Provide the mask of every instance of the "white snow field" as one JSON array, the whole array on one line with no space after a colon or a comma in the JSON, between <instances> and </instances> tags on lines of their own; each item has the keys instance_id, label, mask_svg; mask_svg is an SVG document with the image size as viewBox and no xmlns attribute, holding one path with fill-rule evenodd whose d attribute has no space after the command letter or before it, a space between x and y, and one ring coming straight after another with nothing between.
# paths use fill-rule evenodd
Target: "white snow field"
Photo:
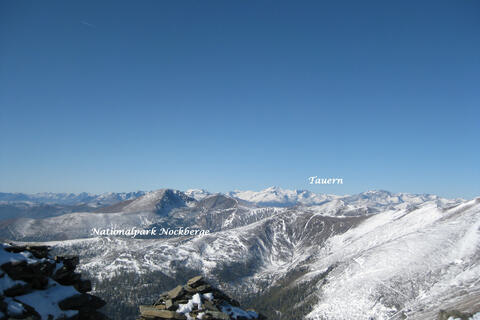
<instances>
[{"instance_id":1,"label":"white snow field","mask_svg":"<svg viewBox=\"0 0 480 320\"><path fill-rule=\"evenodd\" d=\"M151 239L133 239L114 237L102 237L45 242L61 251L78 254L81 258L80 269L99 278L108 279L120 271L141 274L159 271L172 278L176 276L175 264L193 270L224 285L224 289L239 289L246 294L255 294L262 288L272 288L293 271L303 270L293 283L313 289L314 304L306 319L316 320L325 319L333 320L436 319L440 310L455 310L472 313L480 312L480 198L472 200L449 200L430 195L393 194L385 191L371 191L351 196L321 196L309 204L294 200L301 192L270 188L257 194L250 192L239 194L237 198L195 190L191 192L199 201L189 200L173 214L186 219L190 216L222 220L216 231L204 236ZM97 224L106 225L118 220L126 225L155 222L159 218L150 208L157 207L156 194L166 203L164 192L146 195L130 203L142 212L98 213L94 214L80 213L45 219L36 225L34 221L28 221L24 229L17 225L18 230L28 232L40 227L46 232L50 229L87 229ZM246 263L250 266L236 283L230 283L219 278L218 271L233 265L241 265ZM282 202L297 201L295 206L283 207ZM273 207L259 204L267 201L276 203ZM311 200L315 196L304 196Z\"/></svg>"}]
</instances>

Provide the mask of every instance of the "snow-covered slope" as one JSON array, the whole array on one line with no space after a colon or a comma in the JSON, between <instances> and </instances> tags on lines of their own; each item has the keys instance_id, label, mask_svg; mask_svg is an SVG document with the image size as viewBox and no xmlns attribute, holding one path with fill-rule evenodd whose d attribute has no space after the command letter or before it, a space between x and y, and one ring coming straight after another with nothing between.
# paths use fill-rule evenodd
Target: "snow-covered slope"
<instances>
[{"instance_id":1,"label":"snow-covered slope","mask_svg":"<svg viewBox=\"0 0 480 320\"><path fill-rule=\"evenodd\" d=\"M319 206L284 209L255 222L202 237L140 240L112 238L95 238L78 241L49 243L61 251L73 249L83 257L81 268L86 272L104 278L123 272L134 272L139 275L160 272L174 278L180 270L194 270L214 279L228 291L239 295L258 294L286 281L294 271L302 274L290 286L298 285L315 289L309 295L315 302L306 319L401 319L406 316L410 319L436 319L441 309L457 309L470 312L480 312L480 203L480 199L446 204L433 199L412 207L388 209L380 213L354 216L323 214ZM290 307L301 307L301 300ZM100 252L96 257L92 252Z\"/></svg>"},{"instance_id":2,"label":"snow-covered slope","mask_svg":"<svg viewBox=\"0 0 480 320\"><path fill-rule=\"evenodd\" d=\"M374 190L352 195L346 195L342 196L327 194L319 194L306 190L289 190L276 187L270 187L260 191L233 191L228 193L228 195L243 200L260 205L269 206L283 206L306 205L322 205L327 203L330 205L336 201L341 201L346 205L351 204L357 207L382 208L391 207L397 207L403 204L405 206L420 204L429 201L438 201L439 204L444 205L452 202L452 200L441 198L435 195L423 194L393 193L383 190ZM464 199L455 199L456 203Z\"/></svg>"},{"instance_id":3,"label":"snow-covered slope","mask_svg":"<svg viewBox=\"0 0 480 320\"><path fill-rule=\"evenodd\" d=\"M204 189L190 189L184 192L187 196L188 196L195 199L196 200L201 200L206 197L211 195L213 194Z\"/></svg>"},{"instance_id":4,"label":"snow-covered slope","mask_svg":"<svg viewBox=\"0 0 480 320\"><path fill-rule=\"evenodd\" d=\"M93 228L101 229L102 228L128 228L146 226L150 225L159 221L159 216L152 212L130 213L102 213L80 212L78 213L71 213L59 216L43 219L36 219L26 218L18 219L11 223L0 229L3 238L14 240L43 241L50 239L61 240L83 238L94 236L92 232Z\"/></svg>"},{"instance_id":5,"label":"snow-covered slope","mask_svg":"<svg viewBox=\"0 0 480 320\"><path fill-rule=\"evenodd\" d=\"M325 283L317 284L319 301L307 318L312 319L402 319L406 316L410 319L435 319L440 309L453 309L462 308L467 311L480 311L480 198L448 209L441 208L434 202L428 202L414 210L391 210L372 216L357 227L343 234L331 237L315 255L316 262L311 265L312 272L307 277L330 267L335 266L325 279Z\"/></svg>"},{"instance_id":6,"label":"snow-covered slope","mask_svg":"<svg viewBox=\"0 0 480 320\"><path fill-rule=\"evenodd\" d=\"M187 227L196 227L210 230L211 232L244 226L291 208L310 211L323 216L343 216L348 217L365 216L393 209L414 209L417 205L428 202L434 203L440 207L447 207L461 202L461 200L448 200L432 196L401 194L396 195L383 191L372 191L353 196L317 196L309 192L291 191L270 188L261 192L262 196L252 196L247 201L239 198L221 194L208 195L204 194L199 201L178 190L165 189L149 192L137 198L117 203L111 206L99 208L94 212L75 212L43 219L26 218L7 221L0 225L0 237L15 240L43 241L50 240L61 240L91 237L93 228L148 228L152 226ZM281 202L282 196L276 203L272 197L267 199L276 206L269 205L261 201L253 203L253 200L266 199L266 195L273 193L290 195L287 202ZM300 199L308 199L315 204L299 203ZM287 206L286 203L296 203L296 206Z\"/></svg>"},{"instance_id":7,"label":"snow-covered slope","mask_svg":"<svg viewBox=\"0 0 480 320\"><path fill-rule=\"evenodd\" d=\"M233 191L228 193L228 195L250 202L266 206L292 206L298 204L304 204L309 205L316 204L320 204L327 200L331 200L339 197L334 195L318 194L305 190L289 190L276 187L271 187L257 192L255 191Z\"/></svg>"},{"instance_id":8,"label":"snow-covered slope","mask_svg":"<svg viewBox=\"0 0 480 320\"><path fill-rule=\"evenodd\" d=\"M159 228L166 227L188 227L214 231L233 228L249 224L279 212L283 208L261 208L221 194L212 195L197 201L187 196L181 192L169 189L164 189L149 193L137 199L126 201L99 210L107 212L78 212L42 219L22 218L0 224L0 237L13 240L40 241L85 238L94 236L93 229L106 229L110 228L121 229L135 228L140 229L146 229L155 226Z\"/></svg>"},{"instance_id":9,"label":"snow-covered slope","mask_svg":"<svg viewBox=\"0 0 480 320\"><path fill-rule=\"evenodd\" d=\"M270 187L260 191L235 191L227 192L226 195L254 203L267 206L290 206L298 204L310 205L324 203L322 202L340 198L348 202L358 202L362 200L369 203L385 204L414 203L420 203L431 200L442 199L434 195L415 195L403 193L394 194L383 190L366 192L351 196L343 196L323 194L319 194L306 190L289 190L276 187ZM84 192L76 194L72 193L38 193L34 194L16 193L0 193L0 203L28 202L35 203L70 205L87 204L94 206L111 205L123 201L132 200L148 194L157 193L162 190L170 190L168 189L163 189L150 192L139 191L133 192L93 194ZM187 196L196 200L200 200L213 194L204 189L190 189L182 193Z\"/></svg>"},{"instance_id":10,"label":"snow-covered slope","mask_svg":"<svg viewBox=\"0 0 480 320\"><path fill-rule=\"evenodd\" d=\"M431 195L394 194L384 191L371 191L351 196L322 196L323 200L309 204L296 202L294 206L285 206L286 202L276 202L276 206L261 205L266 197L243 197L218 194L203 196L197 200L178 191L159 190L134 200L123 203L119 212L103 213L78 213L40 220L27 219L9 227L10 234L25 236L43 232L48 233L63 232L64 238L73 240L48 243L61 253L75 253L82 257L80 268L87 274L111 281L120 281L117 275L135 273L134 279L150 279L152 274L160 274L170 279L180 279L183 273L201 273L231 294L247 300L255 307L280 308L273 311L278 320L292 319L273 299L287 299L288 309L300 311L305 319L436 319L441 309L473 313L480 311L480 249L480 200L447 200ZM141 227L153 225L186 226L208 229L213 233L203 236L147 239L134 239L114 237L93 237L81 240L78 231L111 224Z\"/></svg>"},{"instance_id":11,"label":"snow-covered slope","mask_svg":"<svg viewBox=\"0 0 480 320\"><path fill-rule=\"evenodd\" d=\"M160 239L144 239L140 240L110 237L106 237L56 242L48 242L48 244L63 249L73 246L78 254L87 256L80 267L97 274L103 278L109 278L117 272L128 270L143 274L155 271L160 271L173 277L177 271L172 265L177 260L182 266L208 274L212 278L216 278L216 272L227 265L251 262L253 267L247 272L256 274L250 280L254 284L256 280L269 279L274 275L280 277L291 268L310 256L331 236L345 231L363 221L366 217L326 217L311 210L288 209L280 211L263 219L243 226L216 232L206 236L197 237ZM102 252L100 256L91 256L92 251Z\"/></svg>"},{"instance_id":12,"label":"snow-covered slope","mask_svg":"<svg viewBox=\"0 0 480 320\"><path fill-rule=\"evenodd\" d=\"M50 257L47 247L16 246L0 243L0 319L43 319L47 320L74 319L91 319L106 320L105 315L95 311L105 305L104 301L87 293L92 288L89 280L81 279L81 275L75 272L78 259L71 257Z\"/></svg>"},{"instance_id":13,"label":"snow-covered slope","mask_svg":"<svg viewBox=\"0 0 480 320\"><path fill-rule=\"evenodd\" d=\"M183 207L186 207L190 204L195 204L195 199L189 197L180 191L176 190L168 189L160 189L160 190L149 192L142 196L134 200L123 208L122 212L155 212L163 215L168 214L171 210Z\"/></svg>"}]
</instances>

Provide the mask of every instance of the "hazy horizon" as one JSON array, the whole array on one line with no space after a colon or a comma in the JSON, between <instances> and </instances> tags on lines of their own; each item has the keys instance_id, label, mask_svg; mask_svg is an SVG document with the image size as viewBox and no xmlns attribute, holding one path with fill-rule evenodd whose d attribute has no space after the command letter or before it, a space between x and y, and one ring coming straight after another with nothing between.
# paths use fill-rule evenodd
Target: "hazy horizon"
<instances>
[{"instance_id":1,"label":"hazy horizon","mask_svg":"<svg viewBox=\"0 0 480 320\"><path fill-rule=\"evenodd\" d=\"M113 191L90 192L88 191L73 192L69 192L41 191L37 192L7 191L0 191L0 193L7 193L32 195L39 194L74 194L76 195L84 193L98 195L100 194L115 193L146 192L146 193L164 189L178 190L184 192L191 190L202 190L214 194L218 193L225 194L231 192L239 191L243 192L247 191L258 192L264 191L270 188L278 188L282 190L299 191L307 191L319 194L326 194L344 196L354 195L374 191L385 191L392 194L435 195L444 198L451 199L460 198L468 200L480 197L480 193L471 197L459 196L461 197L449 197L444 195L431 193L421 192L395 191L384 189L372 189L349 193L327 192L316 191L311 188L286 188L279 186L270 186L259 189L234 189L218 191L220 190L210 190L203 188L188 188L180 189L166 186L148 190L144 189L125 190Z\"/></svg>"}]
</instances>

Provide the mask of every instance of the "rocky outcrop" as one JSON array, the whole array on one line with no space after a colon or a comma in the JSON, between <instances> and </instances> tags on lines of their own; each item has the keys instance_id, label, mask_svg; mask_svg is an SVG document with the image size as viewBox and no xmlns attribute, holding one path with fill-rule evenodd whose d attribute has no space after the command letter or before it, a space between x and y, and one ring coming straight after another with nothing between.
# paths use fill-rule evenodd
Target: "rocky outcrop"
<instances>
[{"instance_id":1,"label":"rocky outcrop","mask_svg":"<svg viewBox=\"0 0 480 320\"><path fill-rule=\"evenodd\" d=\"M467 313L461 312L457 310L449 310L451 311L440 310L439 314L438 315L438 320L466 320L473 320L477 319L477 315L479 320L480 318L480 312L475 315L471 313Z\"/></svg>"},{"instance_id":2,"label":"rocky outcrop","mask_svg":"<svg viewBox=\"0 0 480 320\"><path fill-rule=\"evenodd\" d=\"M202 276L197 276L187 281L185 285L180 285L167 292L163 293L155 304L149 306L145 305L140 306L140 320L165 319L169 319L188 320L192 319L213 320L228 320L232 319L239 320L243 320L256 319L265 320L265 317L252 310L244 310L240 308L239 303L221 291L213 287L205 281Z\"/></svg>"},{"instance_id":3,"label":"rocky outcrop","mask_svg":"<svg viewBox=\"0 0 480 320\"><path fill-rule=\"evenodd\" d=\"M7 319L23 319L36 320L42 319L103 320L108 318L96 310L106 305L103 300L87 293L92 289L90 281L81 279L81 274L74 272L79 261L78 257L51 257L47 246L19 246L8 244L0 244L0 320Z\"/></svg>"}]
</instances>

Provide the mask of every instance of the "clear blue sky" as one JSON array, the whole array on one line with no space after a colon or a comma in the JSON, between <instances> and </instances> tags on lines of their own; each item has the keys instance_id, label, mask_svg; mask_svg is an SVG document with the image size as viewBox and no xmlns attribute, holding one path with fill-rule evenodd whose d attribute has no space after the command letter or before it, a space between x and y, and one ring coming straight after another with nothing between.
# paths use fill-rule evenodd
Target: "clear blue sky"
<instances>
[{"instance_id":1,"label":"clear blue sky","mask_svg":"<svg viewBox=\"0 0 480 320\"><path fill-rule=\"evenodd\" d=\"M183 189L200 187L215 191L238 189L258 190L273 185L342 194L381 188L396 192L432 193L452 197L480 196L480 1L132 1L0 1L0 7L0 191L41 192L91 192L148 190L164 187ZM344 178L343 186L310 186L306 179L312 175Z\"/></svg>"}]
</instances>

